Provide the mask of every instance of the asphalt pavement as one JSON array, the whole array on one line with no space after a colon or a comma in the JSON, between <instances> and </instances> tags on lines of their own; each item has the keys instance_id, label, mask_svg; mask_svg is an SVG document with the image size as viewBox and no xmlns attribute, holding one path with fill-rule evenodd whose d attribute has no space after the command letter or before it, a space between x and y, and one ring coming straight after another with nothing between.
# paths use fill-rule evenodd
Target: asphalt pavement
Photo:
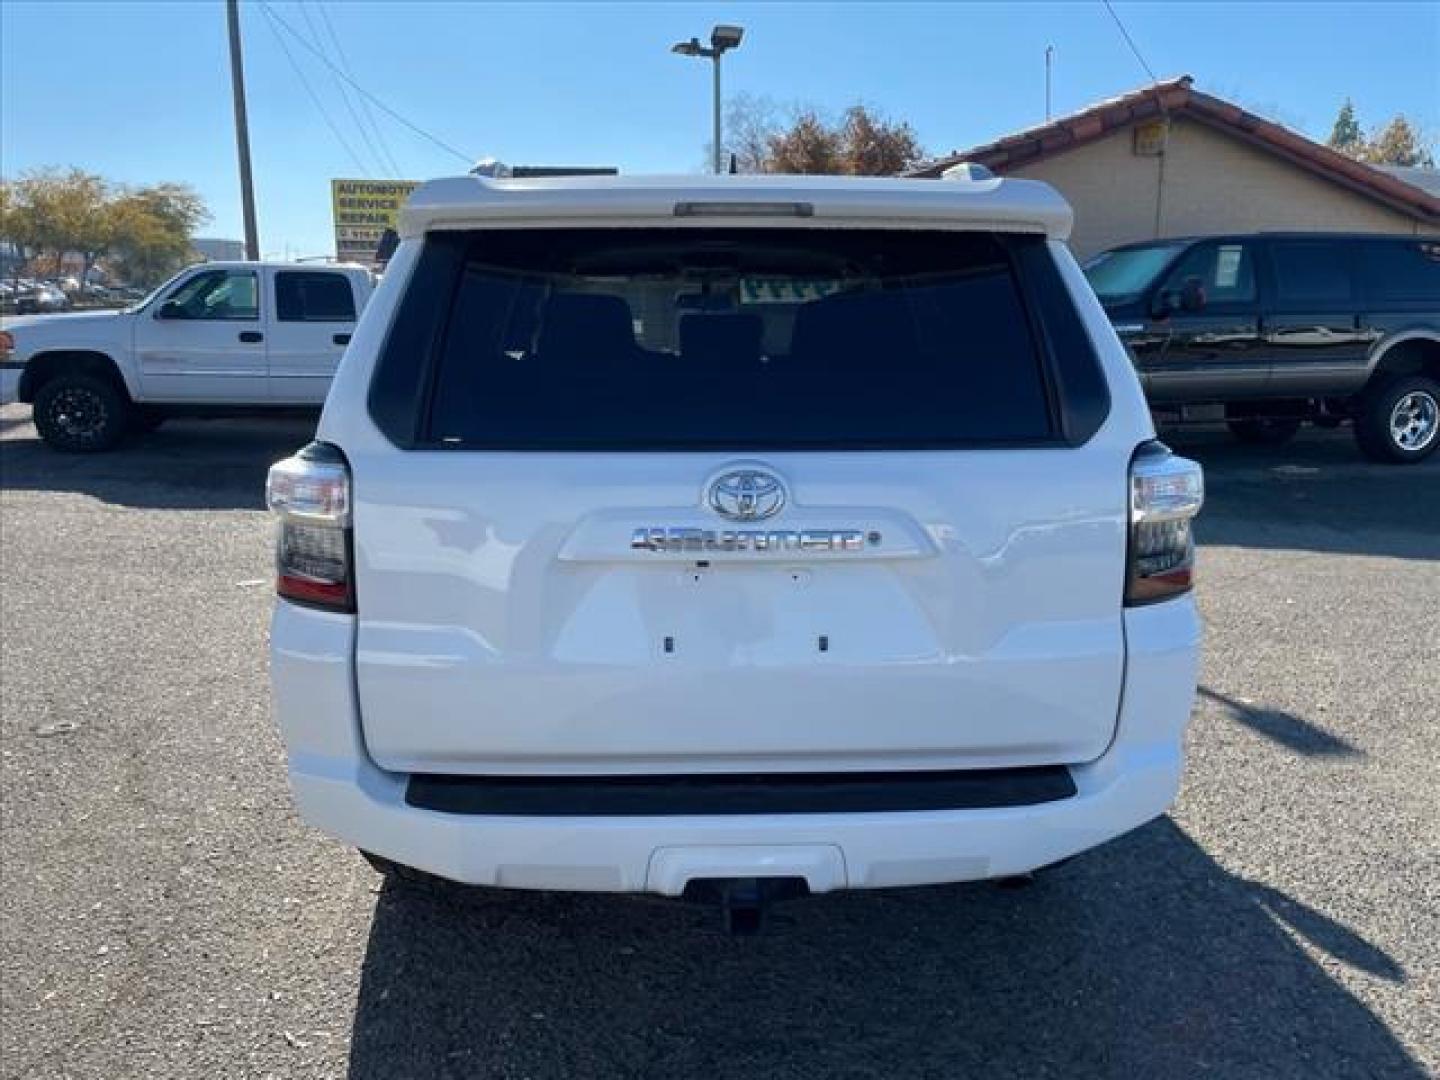
<instances>
[{"instance_id":1,"label":"asphalt pavement","mask_svg":"<svg viewBox=\"0 0 1440 1080\"><path fill-rule=\"evenodd\" d=\"M1283 449L1246 448L1209 433L1171 440L1206 464L1210 499L1201 527L1201 601L1209 631L1185 788L1174 813L1016 890L974 885L821 896L782 906L759 938L724 937L712 912L656 900L384 885L354 853L302 826L289 804L280 742L268 715L265 630L270 602L270 528L260 501L265 467L308 438L301 421L177 421L109 456L56 456L37 442L23 406L0 412L0 1077L909 1077L1422 1078L1440 1070L1440 460L1405 469L1363 463L1345 432L1308 432Z\"/></svg>"}]
</instances>

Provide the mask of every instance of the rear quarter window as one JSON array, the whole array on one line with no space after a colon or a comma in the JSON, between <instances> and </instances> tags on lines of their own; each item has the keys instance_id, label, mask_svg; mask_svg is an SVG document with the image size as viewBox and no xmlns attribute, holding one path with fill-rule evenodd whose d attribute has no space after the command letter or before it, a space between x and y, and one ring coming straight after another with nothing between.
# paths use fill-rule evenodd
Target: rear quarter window
<instances>
[{"instance_id":1,"label":"rear quarter window","mask_svg":"<svg viewBox=\"0 0 1440 1080\"><path fill-rule=\"evenodd\" d=\"M1055 343L1042 325L1042 309L1019 268L1045 249L1042 240L982 234L798 229L658 229L637 230L501 230L430 238L440 246L428 272L423 255L418 280L444 261L454 273L443 301L421 299L444 326L429 338L427 385L418 392L386 368L399 360L388 345L371 390L372 415L400 420L398 434L413 433L415 444L462 449L531 450L887 449L1051 442L1065 435L1049 360ZM402 338L418 343L427 336L407 294L396 324ZM409 418L376 390L417 406ZM1047 288L1064 290L1052 268Z\"/></svg>"},{"instance_id":2,"label":"rear quarter window","mask_svg":"<svg viewBox=\"0 0 1440 1080\"><path fill-rule=\"evenodd\" d=\"M1366 292L1370 299L1382 301L1423 302L1440 311L1440 240L1405 240L1401 241L1376 241L1363 245L1362 254Z\"/></svg>"}]
</instances>

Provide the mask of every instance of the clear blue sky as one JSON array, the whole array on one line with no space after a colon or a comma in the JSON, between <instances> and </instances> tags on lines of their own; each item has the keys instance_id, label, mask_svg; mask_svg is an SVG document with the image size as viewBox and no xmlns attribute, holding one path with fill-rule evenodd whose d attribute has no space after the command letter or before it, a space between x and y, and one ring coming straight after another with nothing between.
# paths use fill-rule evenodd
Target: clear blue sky
<instances>
[{"instance_id":1,"label":"clear blue sky","mask_svg":"<svg viewBox=\"0 0 1440 1080\"><path fill-rule=\"evenodd\" d=\"M668 53L670 44L725 20L746 26L744 47L726 58L726 90L839 109L858 100L914 124L926 148L939 153L987 140L1043 119L1043 48L1056 46L1054 111L1064 113L1142 84L1147 78L1099 0L1059 4L532 4L392 3L373 0L275 2L272 9L301 34L327 36L320 8L328 15L360 85L465 154L520 163L616 164L627 172L699 171L708 134L710 85L707 65ZM76 165L125 182L186 181L204 195L215 218L203 234L241 236L223 6L219 0L159 3L4 2L0 2L0 171L8 176L38 165ZM1200 86L1324 139L1343 98L1350 95L1367 127L1404 111L1432 138L1440 134L1440 3L1117 3L1116 9L1158 77L1192 73ZM242 7L262 248L268 254L307 255L332 251L328 178L388 174L373 163L327 69L292 39L289 48L340 130L369 165L362 171L331 134L288 61L260 4L246 0ZM404 177L418 179L464 170L464 164L378 113L376 119Z\"/></svg>"}]
</instances>

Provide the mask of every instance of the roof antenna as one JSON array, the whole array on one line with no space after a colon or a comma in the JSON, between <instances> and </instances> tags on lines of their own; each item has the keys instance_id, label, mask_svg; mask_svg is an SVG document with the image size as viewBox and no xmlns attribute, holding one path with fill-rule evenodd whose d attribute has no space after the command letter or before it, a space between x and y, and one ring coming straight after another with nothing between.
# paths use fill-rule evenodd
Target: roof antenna
<instances>
[{"instance_id":1,"label":"roof antenna","mask_svg":"<svg viewBox=\"0 0 1440 1080\"><path fill-rule=\"evenodd\" d=\"M1045 120L1047 124L1051 121L1052 83L1052 59L1054 51L1054 45L1047 45L1045 49Z\"/></svg>"},{"instance_id":2,"label":"roof antenna","mask_svg":"<svg viewBox=\"0 0 1440 1080\"><path fill-rule=\"evenodd\" d=\"M733 175L737 175L739 171L737 155L733 152L730 152L729 159L728 174Z\"/></svg>"}]
</instances>

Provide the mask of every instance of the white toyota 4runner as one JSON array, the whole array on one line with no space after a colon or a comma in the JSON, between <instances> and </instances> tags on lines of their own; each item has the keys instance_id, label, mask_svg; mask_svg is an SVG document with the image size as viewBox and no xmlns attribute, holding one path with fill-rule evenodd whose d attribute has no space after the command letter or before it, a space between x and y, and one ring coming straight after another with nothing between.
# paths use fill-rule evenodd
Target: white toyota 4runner
<instances>
[{"instance_id":1,"label":"white toyota 4runner","mask_svg":"<svg viewBox=\"0 0 1440 1080\"><path fill-rule=\"evenodd\" d=\"M373 291L373 275L360 266L222 262L201 264L183 270L140 303L126 310L8 318L0 332L0 403L32 402L35 428L48 445L66 452L109 450L131 431L147 429L174 415L231 413L320 406L361 311Z\"/></svg>"},{"instance_id":2,"label":"white toyota 4runner","mask_svg":"<svg viewBox=\"0 0 1440 1080\"><path fill-rule=\"evenodd\" d=\"M766 177L495 180L467 177L425 184L402 213L402 242L337 374L313 445L271 469L267 498L279 518L277 601L271 639L274 700L300 814L393 872L410 867L462 882L519 888L692 894L712 889L821 891L981 879L1028 873L1124 833L1164 812L1178 791L1199 646L1190 525L1203 497L1200 468L1159 445L1132 366L1065 244L1072 213L1051 188L1026 180Z\"/></svg>"}]
</instances>

